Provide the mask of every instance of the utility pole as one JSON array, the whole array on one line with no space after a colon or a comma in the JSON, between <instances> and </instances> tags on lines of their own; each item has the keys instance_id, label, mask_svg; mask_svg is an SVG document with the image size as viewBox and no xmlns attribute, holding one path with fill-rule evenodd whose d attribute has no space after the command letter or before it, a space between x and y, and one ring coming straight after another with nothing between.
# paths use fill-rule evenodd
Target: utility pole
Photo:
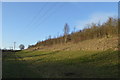
<instances>
[{"instance_id":1,"label":"utility pole","mask_svg":"<svg viewBox=\"0 0 120 80\"><path fill-rule=\"evenodd\" d=\"M14 49L15 51L15 46L16 42L14 42Z\"/></svg>"}]
</instances>

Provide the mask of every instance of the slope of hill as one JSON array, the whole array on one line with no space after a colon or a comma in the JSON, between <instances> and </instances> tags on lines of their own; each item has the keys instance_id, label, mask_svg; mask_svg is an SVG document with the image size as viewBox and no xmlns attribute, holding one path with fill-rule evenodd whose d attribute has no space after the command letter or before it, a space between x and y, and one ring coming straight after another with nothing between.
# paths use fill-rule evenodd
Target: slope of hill
<instances>
[{"instance_id":1,"label":"slope of hill","mask_svg":"<svg viewBox=\"0 0 120 80\"><path fill-rule=\"evenodd\" d=\"M115 25L117 24L112 25L112 22L114 22L114 19L110 18L106 23L100 26L95 26L95 25L90 28L82 30L83 31L72 33L74 34L67 35L68 40L66 41L68 42L64 42L65 36L59 37L55 39L49 39L38 43L28 48L28 49L16 52L3 52L3 78L120 78L118 66L120 66L118 53L119 49L118 50L120 43L119 45L118 38L119 40L117 29L118 31L118 26Z\"/></svg>"},{"instance_id":2,"label":"slope of hill","mask_svg":"<svg viewBox=\"0 0 120 80\"><path fill-rule=\"evenodd\" d=\"M34 50L25 50L17 52L14 52L10 54L6 55L8 56L3 56L3 78L116 78L120 77L118 74L119 73L118 66L120 65L118 61L119 61L118 55L118 51L116 50L109 49L104 51L95 51L77 50L67 50L66 48L60 47L59 51L58 48L54 49L50 48L48 49L38 50L32 51ZM55 47L56 46L52 47L55 48ZM68 43L67 45L69 45ZM68 49L70 49L69 47ZM4 55L4 53L2 54Z\"/></svg>"},{"instance_id":3,"label":"slope of hill","mask_svg":"<svg viewBox=\"0 0 120 80\"><path fill-rule=\"evenodd\" d=\"M118 50L118 36L116 36L107 38L105 37L101 38L91 39L79 42L80 43L76 43L76 44L71 42L63 44L57 44L49 46L38 46L31 48L27 49L30 50L42 50L45 51L43 50L48 51L65 50L74 50L72 51L77 50L83 50L98 51L104 51L108 49Z\"/></svg>"},{"instance_id":4,"label":"slope of hill","mask_svg":"<svg viewBox=\"0 0 120 80\"><path fill-rule=\"evenodd\" d=\"M105 50L111 48L115 48L115 50L118 43L118 39L117 37L119 33L118 32L118 23L120 23L120 20L119 20L115 18L110 17L106 22L100 25L98 22L98 24L94 24L94 23L89 26L87 26L89 27L82 30L75 32L74 32L70 34L66 34L66 33L65 31L63 36L60 36L56 38L52 38L52 39L50 38L43 41L40 41L38 42L34 45L28 47L28 49L33 49L35 50L40 49L57 48L58 46L59 50L61 48L65 48L63 47L68 48L74 50L80 50L78 49L83 50ZM69 27L70 26L66 26L64 27L68 27L68 28L64 28L66 29L70 29L69 28ZM65 30L67 31L69 30L67 30Z\"/></svg>"}]
</instances>

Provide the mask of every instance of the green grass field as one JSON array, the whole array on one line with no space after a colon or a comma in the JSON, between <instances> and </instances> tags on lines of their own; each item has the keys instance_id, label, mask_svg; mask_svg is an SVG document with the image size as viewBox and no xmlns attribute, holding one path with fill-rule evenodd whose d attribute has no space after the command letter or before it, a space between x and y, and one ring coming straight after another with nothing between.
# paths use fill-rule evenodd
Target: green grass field
<instances>
[{"instance_id":1,"label":"green grass field","mask_svg":"<svg viewBox=\"0 0 120 80\"><path fill-rule=\"evenodd\" d=\"M25 50L21 51L13 53L9 53L5 56L3 58L3 78L118 78L118 65L119 67L118 60L118 51L109 50L103 51L79 51L81 50L73 51L30 51ZM4 56L4 53L3 54Z\"/></svg>"}]
</instances>

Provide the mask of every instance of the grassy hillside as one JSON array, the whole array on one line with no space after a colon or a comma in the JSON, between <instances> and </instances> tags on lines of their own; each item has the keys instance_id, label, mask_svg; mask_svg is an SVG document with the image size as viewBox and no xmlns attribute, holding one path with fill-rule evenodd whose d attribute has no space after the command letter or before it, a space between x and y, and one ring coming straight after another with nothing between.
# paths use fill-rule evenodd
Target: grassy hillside
<instances>
[{"instance_id":1,"label":"grassy hillside","mask_svg":"<svg viewBox=\"0 0 120 80\"><path fill-rule=\"evenodd\" d=\"M84 50L78 49L81 45L87 47L86 46L82 44L87 43L88 45L90 44L92 47L93 41L96 45L100 43L96 42L98 41L94 42L94 39L90 40L89 41L88 39L89 44L85 41L82 42L78 44L74 44L68 43L63 46L62 44L61 46L55 45L53 46L48 48L48 47L41 49L35 50L29 49L21 51L9 53L9 52L6 53L5 51L3 54L3 78L77 78L75 77L82 78L118 78L118 66L120 65L118 62L118 50L113 49L115 48L111 48L104 50ZM110 39L118 39L114 37L115 38L112 38L107 39L108 41L109 42ZM100 39L101 40L105 40L101 42L105 42L106 39ZM112 44L111 42L111 45L114 44L114 40ZM8 55L4 56L4 54L5 53ZM115 44L117 45L116 42ZM97 40L99 41L99 39Z\"/></svg>"},{"instance_id":2,"label":"grassy hillside","mask_svg":"<svg viewBox=\"0 0 120 80\"><path fill-rule=\"evenodd\" d=\"M33 48L37 47L40 48L44 46L44 47L46 46L50 46L58 44L59 45L67 43L74 43L76 44L83 41L91 39L102 38L107 37L105 38L115 37L113 36L118 35L118 24L120 23L120 19L119 21L117 18L110 17L107 21L102 24L98 23L92 23L87 26L87 27L82 30L81 30L74 32L73 32L69 34L69 32L67 32L67 35L65 31L64 30L64 35L56 37L57 38L52 38L50 37L47 39L43 41L39 41L34 45L29 46L28 48ZM66 24L64 27L64 28L67 27L66 30L66 31L69 31L69 26Z\"/></svg>"},{"instance_id":3,"label":"grassy hillside","mask_svg":"<svg viewBox=\"0 0 120 80\"><path fill-rule=\"evenodd\" d=\"M107 38L106 37L100 38L91 39L76 43L70 42L62 44L57 44L49 46L38 46L26 49L29 50L34 51L38 50L42 51L40 50L45 51L52 51L63 50L72 51L79 50L83 50L87 51L85 50L90 51L88 50L92 51L90 50L95 51L104 51L108 49L110 49L117 50L118 48L118 38L119 40L118 36L114 35L114 36Z\"/></svg>"},{"instance_id":4,"label":"grassy hillside","mask_svg":"<svg viewBox=\"0 0 120 80\"><path fill-rule=\"evenodd\" d=\"M98 25L94 24L89 28L86 28L81 31L72 33L68 35L67 34L67 39L65 35L60 37L51 39L51 38L44 41L39 42L25 50L19 51L14 52L8 51L3 52L3 78L116 78L120 77L118 74L119 72L118 67L120 66L118 53L119 49L118 32L118 20L113 18L109 18L108 21L101 25L99 23Z\"/></svg>"}]
</instances>

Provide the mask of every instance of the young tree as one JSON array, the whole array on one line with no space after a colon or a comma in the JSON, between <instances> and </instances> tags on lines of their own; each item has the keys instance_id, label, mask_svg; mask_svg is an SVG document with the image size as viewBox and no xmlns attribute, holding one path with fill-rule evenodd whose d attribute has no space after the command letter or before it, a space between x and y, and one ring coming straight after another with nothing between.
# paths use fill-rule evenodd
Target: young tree
<instances>
[{"instance_id":1,"label":"young tree","mask_svg":"<svg viewBox=\"0 0 120 80\"><path fill-rule=\"evenodd\" d=\"M67 36L69 33L69 27L67 23L66 23L64 27L64 32L65 40L65 44L67 41Z\"/></svg>"},{"instance_id":2,"label":"young tree","mask_svg":"<svg viewBox=\"0 0 120 80\"><path fill-rule=\"evenodd\" d=\"M26 47L22 44L19 45L20 50L22 50Z\"/></svg>"}]
</instances>

